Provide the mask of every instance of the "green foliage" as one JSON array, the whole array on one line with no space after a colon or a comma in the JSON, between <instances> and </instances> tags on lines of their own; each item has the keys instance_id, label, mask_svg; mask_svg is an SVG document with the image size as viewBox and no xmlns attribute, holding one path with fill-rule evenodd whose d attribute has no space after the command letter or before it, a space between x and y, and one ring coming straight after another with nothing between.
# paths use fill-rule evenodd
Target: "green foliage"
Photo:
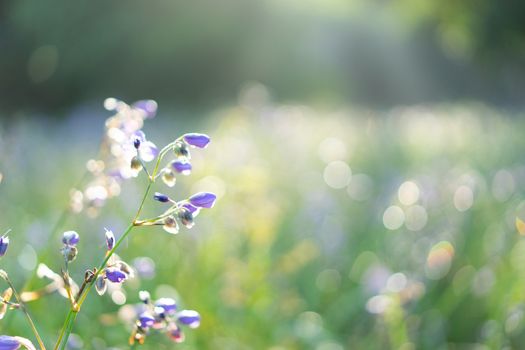
<instances>
[{"instance_id":1,"label":"green foliage","mask_svg":"<svg viewBox=\"0 0 525 350\"><path fill-rule=\"evenodd\" d=\"M525 243L515 228L515 216L524 218L523 121L480 105L461 105L401 108L385 112L343 110L333 113L315 111L303 106L273 106L254 98L256 89L242 97L240 106L219 111L200 128L193 125L188 129L207 131L213 141L204 154L195 153L191 178L181 177L172 192L181 197L204 188L220 195L214 210L200 213L197 226L174 236L155 228L137 228L117 253L127 262L143 256L152 258L156 266L156 277L130 281L124 287L128 303L138 303L138 290L149 289L155 297L170 295L202 313L202 327L189 333L181 349L333 349L356 348L429 349L484 345L496 348L519 347L525 337L523 291ZM83 173L83 163L97 152L95 143L74 142L94 138L99 126L80 128L72 118L68 127L43 128L36 120L17 123L2 133L0 204L3 229L12 228L10 252L1 260L2 268L9 271L15 285L29 291L45 284L34 275L35 264L42 262L54 268L60 265L60 232L49 232L68 200L68 192ZM120 235L135 211L144 184L138 179L126 183L119 198L111 200L97 218L72 214L63 228L80 232L79 256L69 269L77 281L104 256L104 226ZM90 294L73 330L82 340L85 348L126 347L130 327L123 318L126 308L115 304L110 297ZM53 295L28 305L46 344L54 342L68 309L67 299ZM32 338L22 314L11 310L0 323L2 333ZM147 126L149 138L168 141L184 131L160 118ZM143 349L168 349L174 347L164 336L152 334ZM405 215L400 224L395 213L389 218L384 212L393 205ZM146 214L157 212L159 203L150 200L144 209ZM409 181L417 186L417 196L412 185L400 186Z\"/></svg>"}]
</instances>

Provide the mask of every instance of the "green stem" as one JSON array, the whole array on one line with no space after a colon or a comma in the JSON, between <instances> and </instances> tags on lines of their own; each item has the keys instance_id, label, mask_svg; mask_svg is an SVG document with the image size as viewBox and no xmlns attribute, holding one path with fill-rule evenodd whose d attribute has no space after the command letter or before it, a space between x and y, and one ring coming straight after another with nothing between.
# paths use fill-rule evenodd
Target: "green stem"
<instances>
[{"instance_id":1,"label":"green stem","mask_svg":"<svg viewBox=\"0 0 525 350\"><path fill-rule=\"evenodd\" d=\"M63 326L56 344L54 348L54 350L58 350L57 349L63 338L67 327L73 314L70 309L70 311L67 315Z\"/></svg>"},{"instance_id":2,"label":"green stem","mask_svg":"<svg viewBox=\"0 0 525 350\"><path fill-rule=\"evenodd\" d=\"M155 176L158 170L161 159L169 149L164 149L160 153L152 175L148 180L148 184L138 209L132 221L110 251L106 255L96 272L91 282L87 286L82 294L77 296L77 309L71 308L62 327L62 330L54 349L59 350L65 349L66 344L72 330L76 317L90 290L95 283L97 278L104 269L107 263L111 257L135 226L135 224L142 211L147 197L155 180Z\"/></svg>"},{"instance_id":3,"label":"green stem","mask_svg":"<svg viewBox=\"0 0 525 350\"><path fill-rule=\"evenodd\" d=\"M16 289L7 274L6 272L3 276L5 280L13 292L13 294L17 300L21 310L22 310L26 317L41 349L41 350L45 350L46 349L44 344L41 338L31 317L27 309Z\"/></svg>"}]
</instances>

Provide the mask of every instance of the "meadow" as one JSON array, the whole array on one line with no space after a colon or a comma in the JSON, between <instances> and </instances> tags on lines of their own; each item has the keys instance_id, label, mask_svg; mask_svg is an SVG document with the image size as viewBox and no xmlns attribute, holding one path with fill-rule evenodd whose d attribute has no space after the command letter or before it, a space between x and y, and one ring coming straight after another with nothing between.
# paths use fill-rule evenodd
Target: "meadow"
<instances>
[{"instance_id":1,"label":"meadow","mask_svg":"<svg viewBox=\"0 0 525 350\"><path fill-rule=\"evenodd\" d=\"M186 341L175 348L184 349L465 349L518 348L525 340L525 279L525 241L516 228L516 217L525 220L525 148L523 112L499 109L478 103L418 105L377 110L348 107L330 111L298 104L281 104L270 101L264 87L256 85L242 93L238 104L207 111L204 118L177 118L177 111L159 106L158 115L144 124L147 137L161 147L187 132L203 132L212 138L208 148L191 152L193 169L190 176L179 175L173 189L156 183L154 190L182 199L204 190L218 195L214 209L201 211L194 227L172 235L157 227L140 227L133 231L118 249L118 255L136 269L135 277L100 297L92 291L78 316L68 343L68 349L125 349L132 329L140 290L149 290L153 298L172 297L182 306L200 311L201 327L186 331ZM118 238L133 218L147 182L144 176L125 180L118 193L97 210L71 210L71 191L89 183L88 160L97 158L105 119L112 115L99 104L75 110L64 120L23 117L4 122L0 132L0 193L1 231L11 229L9 249L0 263L20 291L37 291L49 282L37 276L37 267L42 263L58 273L63 263L61 233L71 229L79 233L78 256L68 269L77 282L105 256L104 227L112 230ZM55 293L26 304L47 347L52 348L70 306L67 299ZM16 335L35 340L20 310L9 310L0 322L1 334ZM141 349L174 349L172 340L152 330ZM150 197L144 203L145 218L159 211L160 204Z\"/></svg>"}]
</instances>

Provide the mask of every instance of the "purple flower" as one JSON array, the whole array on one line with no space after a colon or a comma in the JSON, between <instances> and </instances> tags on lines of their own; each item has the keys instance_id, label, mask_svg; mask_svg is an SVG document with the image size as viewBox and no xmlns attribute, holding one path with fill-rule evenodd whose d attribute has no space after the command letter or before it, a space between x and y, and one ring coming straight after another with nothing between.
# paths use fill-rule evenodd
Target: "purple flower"
<instances>
[{"instance_id":1,"label":"purple flower","mask_svg":"<svg viewBox=\"0 0 525 350\"><path fill-rule=\"evenodd\" d=\"M156 114L158 106L156 101L152 100L140 100L132 104L132 106L136 109L140 110L145 114L145 118L153 118Z\"/></svg>"},{"instance_id":2,"label":"purple flower","mask_svg":"<svg viewBox=\"0 0 525 350\"><path fill-rule=\"evenodd\" d=\"M155 306L158 308L162 309L164 313L169 314L173 314L176 310L177 306L175 300L171 298L161 298L156 301Z\"/></svg>"},{"instance_id":3,"label":"purple flower","mask_svg":"<svg viewBox=\"0 0 525 350\"><path fill-rule=\"evenodd\" d=\"M15 350L20 348L20 346L24 346L26 348L30 350L36 350L36 349L29 339L16 336L0 335L0 350Z\"/></svg>"},{"instance_id":4,"label":"purple flower","mask_svg":"<svg viewBox=\"0 0 525 350\"><path fill-rule=\"evenodd\" d=\"M183 311L179 312L177 317L179 322L190 327L191 328L197 328L200 324L200 316L198 312L193 310L181 310Z\"/></svg>"},{"instance_id":5,"label":"purple flower","mask_svg":"<svg viewBox=\"0 0 525 350\"><path fill-rule=\"evenodd\" d=\"M5 255L8 248L9 242L9 237L5 235L1 237L0 238L0 257L4 256Z\"/></svg>"},{"instance_id":6,"label":"purple flower","mask_svg":"<svg viewBox=\"0 0 525 350\"><path fill-rule=\"evenodd\" d=\"M124 281L127 277L127 275L119 269L118 268L110 267L111 268L107 268L105 272L106 278L110 281L114 283L120 283Z\"/></svg>"},{"instance_id":7,"label":"purple flower","mask_svg":"<svg viewBox=\"0 0 525 350\"><path fill-rule=\"evenodd\" d=\"M107 229L105 229L105 236L108 250L112 250L114 246L115 242L115 237L112 231Z\"/></svg>"},{"instance_id":8,"label":"purple flower","mask_svg":"<svg viewBox=\"0 0 525 350\"><path fill-rule=\"evenodd\" d=\"M186 143L192 146L200 148L204 148L208 145L210 141L210 137L209 136L205 134L193 133L189 133L184 135L183 134L183 138Z\"/></svg>"},{"instance_id":9,"label":"purple flower","mask_svg":"<svg viewBox=\"0 0 525 350\"><path fill-rule=\"evenodd\" d=\"M193 206L201 208L212 208L214 204L216 199L216 195L212 193L204 192L200 192L196 194L195 194L189 198L189 201Z\"/></svg>"},{"instance_id":10,"label":"purple flower","mask_svg":"<svg viewBox=\"0 0 525 350\"><path fill-rule=\"evenodd\" d=\"M186 161L176 160L171 163L172 168L179 173L183 174L184 175L188 175L191 173L192 167L191 163L190 163Z\"/></svg>"},{"instance_id":11,"label":"purple flower","mask_svg":"<svg viewBox=\"0 0 525 350\"><path fill-rule=\"evenodd\" d=\"M14 350L19 348L21 344L19 342L15 337L8 336L6 335L1 335L0 338L0 350Z\"/></svg>"},{"instance_id":12,"label":"purple flower","mask_svg":"<svg viewBox=\"0 0 525 350\"><path fill-rule=\"evenodd\" d=\"M75 246L79 241L79 235L77 232L73 231L67 231L63 233L63 235L62 242L66 245L71 246Z\"/></svg>"},{"instance_id":13,"label":"purple flower","mask_svg":"<svg viewBox=\"0 0 525 350\"><path fill-rule=\"evenodd\" d=\"M157 146L153 143L147 140L145 135L143 131L137 130L132 136L133 147L138 149L139 154L140 158L146 162L152 161L156 157L159 152Z\"/></svg>"},{"instance_id":14,"label":"purple flower","mask_svg":"<svg viewBox=\"0 0 525 350\"><path fill-rule=\"evenodd\" d=\"M184 208L186 209L195 217L198 213L200 209L191 204L187 202L179 202L179 205Z\"/></svg>"},{"instance_id":15,"label":"purple flower","mask_svg":"<svg viewBox=\"0 0 525 350\"><path fill-rule=\"evenodd\" d=\"M168 196L158 192L155 192L154 197L153 195L154 200L164 203L169 202L170 200Z\"/></svg>"},{"instance_id":16,"label":"purple flower","mask_svg":"<svg viewBox=\"0 0 525 350\"><path fill-rule=\"evenodd\" d=\"M141 328L148 328L154 325L155 321L155 318L148 313L146 311L139 316L138 320Z\"/></svg>"}]
</instances>

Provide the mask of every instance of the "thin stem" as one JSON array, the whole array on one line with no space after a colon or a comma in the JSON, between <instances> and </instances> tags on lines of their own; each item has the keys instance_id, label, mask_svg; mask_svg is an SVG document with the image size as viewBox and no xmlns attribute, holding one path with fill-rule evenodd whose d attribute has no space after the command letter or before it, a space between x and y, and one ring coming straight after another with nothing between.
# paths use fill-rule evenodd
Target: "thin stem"
<instances>
[{"instance_id":1,"label":"thin stem","mask_svg":"<svg viewBox=\"0 0 525 350\"><path fill-rule=\"evenodd\" d=\"M57 350L64 336L66 329L69 324L71 318L73 314L72 309L68 313L65 320L64 325L62 328L62 329L56 344L54 348L54 350Z\"/></svg>"},{"instance_id":2,"label":"thin stem","mask_svg":"<svg viewBox=\"0 0 525 350\"><path fill-rule=\"evenodd\" d=\"M7 274L6 272L3 276L5 280L13 292L13 294L17 300L19 304L21 309L25 315L30 326L34 334L41 349L41 350L45 350L46 349L44 344L28 311L26 307L16 289Z\"/></svg>"},{"instance_id":3,"label":"thin stem","mask_svg":"<svg viewBox=\"0 0 525 350\"><path fill-rule=\"evenodd\" d=\"M116 242L114 247L108 252L94 275L92 281L88 284L83 293L79 293L77 299L76 308L71 308L63 325L61 333L54 349L64 349L67 343L67 341L72 330L75 319L92 287L96 281L97 277L101 274L110 258L129 234L135 226L135 222L136 222L141 213L148 195L154 182L156 172L157 172L161 159L167 151L159 153L156 165L153 172L153 175L148 178L148 184L138 209L132 221L121 236Z\"/></svg>"}]
</instances>

